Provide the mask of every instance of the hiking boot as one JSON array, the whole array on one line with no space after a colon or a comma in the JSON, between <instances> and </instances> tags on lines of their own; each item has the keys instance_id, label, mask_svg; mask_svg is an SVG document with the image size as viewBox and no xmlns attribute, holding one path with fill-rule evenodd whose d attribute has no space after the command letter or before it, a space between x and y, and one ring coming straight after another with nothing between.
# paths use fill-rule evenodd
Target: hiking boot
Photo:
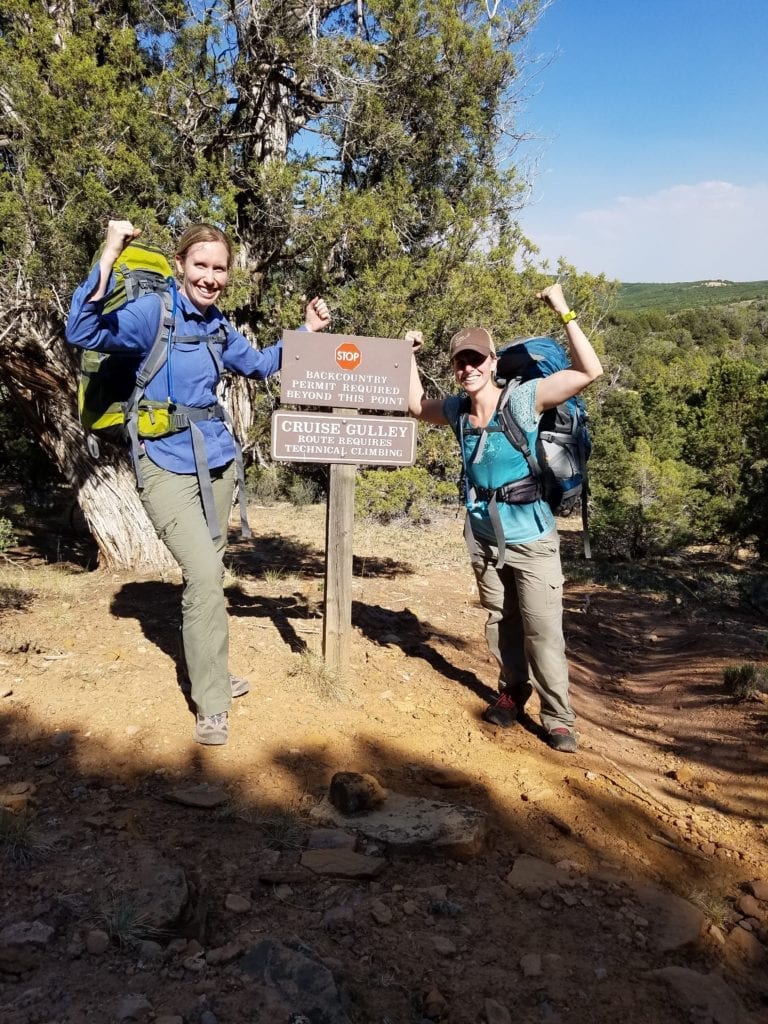
<instances>
[{"instance_id":1,"label":"hiking boot","mask_svg":"<svg viewBox=\"0 0 768 1024\"><path fill-rule=\"evenodd\" d=\"M234 676L235 675L229 674L229 679L231 687L231 693L233 698L237 698L246 695L250 690L250 684L248 679Z\"/></svg>"},{"instance_id":2,"label":"hiking boot","mask_svg":"<svg viewBox=\"0 0 768 1024\"><path fill-rule=\"evenodd\" d=\"M577 739L575 733L570 729L566 727L558 727L549 731L548 736L548 743L551 748L556 751L569 753L576 752L578 745Z\"/></svg>"},{"instance_id":3,"label":"hiking boot","mask_svg":"<svg viewBox=\"0 0 768 1024\"><path fill-rule=\"evenodd\" d=\"M518 703L507 689L503 689L494 703L487 707L482 714L482 719L491 724L501 727L509 727L515 723L521 709Z\"/></svg>"},{"instance_id":4,"label":"hiking boot","mask_svg":"<svg viewBox=\"0 0 768 1024\"><path fill-rule=\"evenodd\" d=\"M196 724L193 738L199 743L207 745L221 745L226 744L228 737L228 716L227 711L210 716L206 716L199 713L196 716Z\"/></svg>"}]
</instances>

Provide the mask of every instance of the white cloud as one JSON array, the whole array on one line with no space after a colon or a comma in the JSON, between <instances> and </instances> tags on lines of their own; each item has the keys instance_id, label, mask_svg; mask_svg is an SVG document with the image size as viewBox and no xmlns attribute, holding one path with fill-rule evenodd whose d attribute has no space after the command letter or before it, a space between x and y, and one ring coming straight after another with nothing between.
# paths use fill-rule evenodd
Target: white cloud
<instances>
[{"instance_id":1,"label":"white cloud","mask_svg":"<svg viewBox=\"0 0 768 1024\"><path fill-rule=\"evenodd\" d=\"M722 278L739 281L768 279L768 253L763 232L768 221L768 182L745 186L721 181L709 181L691 185L679 185L644 196L620 196L602 207L578 212L558 221L558 230L550 232L545 225L539 232L532 223L525 225L529 235L553 265L561 254L580 270L599 273L625 281L664 282Z\"/></svg>"}]
</instances>

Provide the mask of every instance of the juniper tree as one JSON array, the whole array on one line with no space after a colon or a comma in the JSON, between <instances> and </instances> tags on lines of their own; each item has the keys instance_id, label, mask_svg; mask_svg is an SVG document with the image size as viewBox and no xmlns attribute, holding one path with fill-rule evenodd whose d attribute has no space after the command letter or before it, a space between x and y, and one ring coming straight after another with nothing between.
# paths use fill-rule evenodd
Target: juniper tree
<instances>
[{"instance_id":1,"label":"juniper tree","mask_svg":"<svg viewBox=\"0 0 768 1024\"><path fill-rule=\"evenodd\" d=\"M313 0L211 0L207 3L55 0L43 6L28 0L10 0L0 13L0 306L3 324L0 379L43 446L74 487L107 564L134 568L166 558L144 519L124 454L116 450L97 463L87 457L75 411L75 359L63 342L63 324L72 287L84 276L109 216L130 217L143 227L147 237L171 245L173 236L191 220L212 219L234 233L238 256L225 311L258 343L272 342L280 328L298 323L303 293L322 291L333 305L338 331L396 337L409 325L426 329L425 374L440 378L444 337L472 320L492 327L502 339L544 324L531 292L542 281L535 252L516 226L515 213L526 200L528 183L514 158L521 131L516 108L527 77L523 43L545 0L502 0L492 5L465 0L358 0L348 3ZM241 382L228 394L241 430L256 416L255 446L265 436L274 396L269 386ZM587 313L598 310L602 281L573 278Z\"/></svg>"}]
</instances>

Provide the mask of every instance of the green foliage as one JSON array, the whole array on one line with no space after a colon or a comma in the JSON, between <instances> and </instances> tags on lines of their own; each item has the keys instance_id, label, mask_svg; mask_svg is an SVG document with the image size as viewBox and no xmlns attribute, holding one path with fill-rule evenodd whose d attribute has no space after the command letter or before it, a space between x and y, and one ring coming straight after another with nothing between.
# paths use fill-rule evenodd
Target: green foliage
<instances>
[{"instance_id":1,"label":"green foliage","mask_svg":"<svg viewBox=\"0 0 768 1024\"><path fill-rule=\"evenodd\" d=\"M12 522L8 519L4 517L0 517L0 553L5 552L9 547L13 547L18 541Z\"/></svg>"},{"instance_id":2,"label":"green foliage","mask_svg":"<svg viewBox=\"0 0 768 1024\"><path fill-rule=\"evenodd\" d=\"M768 556L768 381L762 378L760 393L752 405L752 418L745 428L746 457L740 467L740 479L743 502L743 518L738 536L754 536L758 550L763 557Z\"/></svg>"},{"instance_id":3,"label":"green foliage","mask_svg":"<svg viewBox=\"0 0 768 1024\"><path fill-rule=\"evenodd\" d=\"M276 503L283 494L284 482L284 471L282 466L278 464L272 464L264 466L254 464L248 467L245 473L246 489L250 498L259 504L268 506Z\"/></svg>"},{"instance_id":4,"label":"green foliage","mask_svg":"<svg viewBox=\"0 0 768 1024\"><path fill-rule=\"evenodd\" d=\"M161 118L153 109L153 95L160 70L145 47L137 45L139 29L148 43L152 38L152 26L114 18L83 0L76 0L65 10L17 1L4 14L0 35L0 77L6 85L4 127L10 137L10 158L0 165L0 248L5 268L22 264L28 285L42 300L55 301L50 285L66 294L82 272L102 232L101 217L117 209L144 224L170 212L169 201L180 163L172 157L173 136L169 120ZM178 23L179 4L162 2L153 7L169 31Z\"/></svg>"},{"instance_id":5,"label":"green foliage","mask_svg":"<svg viewBox=\"0 0 768 1024\"><path fill-rule=\"evenodd\" d=\"M751 351L746 339L768 327L762 302L747 306L686 311L682 313L614 312L608 315L604 342L606 375L589 394L596 450L591 463L595 540L607 552L635 557L672 548L686 542L737 541L754 537L762 548L768 522L768 443L765 438L768 425L768 346Z\"/></svg>"},{"instance_id":6,"label":"green foliage","mask_svg":"<svg viewBox=\"0 0 768 1024\"><path fill-rule=\"evenodd\" d=\"M650 444L644 437L638 440L633 451L629 453L623 445L609 461L606 450L608 438L601 440L602 457L621 482L615 487L605 487L605 475L594 484L595 511L592 521L595 544L604 554L621 557L636 558L668 551L689 541L693 538L692 519L701 475L693 468L679 461L654 457Z\"/></svg>"},{"instance_id":7,"label":"green foliage","mask_svg":"<svg viewBox=\"0 0 768 1024\"><path fill-rule=\"evenodd\" d=\"M312 504L317 501L317 489L313 480L295 474L288 488L288 500L295 506L299 507Z\"/></svg>"},{"instance_id":8,"label":"green foliage","mask_svg":"<svg viewBox=\"0 0 768 1024\"><path fill-rule=\"evenodd\" d=\"M0 483L6 488L12 488L22 504L31 505L38 511L50 508L60 499L59 489L62 479L36 441L29 425L23 418L17 404L11 402L7 390L0 386L0 450L2 454L0 461Z\"/></svg>"},{"instance_id":9,"label":"green foliage","mask_svg":"<svg viewBox=\"0 0 768 1024\"><path fill-rule=\"evenodd\" d=\"M385 523L404 519L414 524L429 523L433 508L456 502L457 492L455 484L437 481L422 467L411 468L363 470L358 474L355 493L355 512L357 516L370 518Z\"/></svg>"},{"instance_id":10,"label":"green foliage","mask_svg":"<svg viewBox=\"0 0 768 1024\"><path fill-rule=\"evenodd\" d=\"M246 489L250 498L258 504L269 506L281 500L287 500L296 506L312 504L318 500L321 488L317 480L310 476L296 472L291 466L271 463L259 466L253 465L246 470Z\"/></svg>"}]
</instances>

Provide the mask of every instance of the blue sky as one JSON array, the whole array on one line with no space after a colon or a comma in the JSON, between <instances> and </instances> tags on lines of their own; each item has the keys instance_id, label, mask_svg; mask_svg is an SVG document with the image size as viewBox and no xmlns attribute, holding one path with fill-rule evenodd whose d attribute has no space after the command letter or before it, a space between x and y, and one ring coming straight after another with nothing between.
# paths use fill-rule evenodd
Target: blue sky
<instances>
[{"instance_id":1,"label":"blue sky","mask_svg":"<svg viewBox=\"0 0 768 1024\"><path fill-rule=\"evenodd\" d=\"M539 137L524 146L523 154L536 159L533 200L518 217L524 230L554 267L561 254L579 269L626 281L665 282L720 278L743 281L768 278L768 0L553 0L526 43L529 58L553 55L550 65L540 64L518 123Z\"/></svg>"}]
</instances>

